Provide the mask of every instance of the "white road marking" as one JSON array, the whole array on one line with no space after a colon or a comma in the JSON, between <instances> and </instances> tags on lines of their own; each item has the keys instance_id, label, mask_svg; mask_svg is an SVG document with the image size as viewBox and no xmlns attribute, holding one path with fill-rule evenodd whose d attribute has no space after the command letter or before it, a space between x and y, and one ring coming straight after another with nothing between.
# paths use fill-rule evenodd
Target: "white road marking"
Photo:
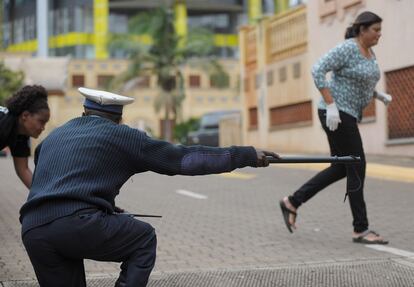
<instances>
[{"instance_id":1,"label":"white road marking","mask_svg":"<svg viewBox=\"0 0 414 287\"><path fill-rule=\"evenodd\" d=\"M407 251L391 247L387 247L383 245L378 245L374 244L372 245L365 245L366 247L374 249L378 251L381 251L391 253L396 255L405 257L412 258L414 259L414 252Z\"/></svg>"},{"instance_id":2,"label":"white road marking","mask_svg":"<svg viewBox=\"0 0 414 287\"><path fill-rule=\"evenodd\" d=\"M207 199L207 196L205 195L200 194L193 192L185 190L179 189L180 190L176 190L176 193L187 196L198 199Z\"/></svg>"},{"instance_id":3,"label":"white road marking","mask_svg":"<svg viewBox=\"0 0 414 287\"><path fill-rule=\"evenodd\" d=\"M257 175L253 174L238 172L234 172L234 171L229 173L225 173L217 174L217 176L219 176L229 178L240 179L247 180L257 177L255 176Z\"/></svg>"}]
</instances>

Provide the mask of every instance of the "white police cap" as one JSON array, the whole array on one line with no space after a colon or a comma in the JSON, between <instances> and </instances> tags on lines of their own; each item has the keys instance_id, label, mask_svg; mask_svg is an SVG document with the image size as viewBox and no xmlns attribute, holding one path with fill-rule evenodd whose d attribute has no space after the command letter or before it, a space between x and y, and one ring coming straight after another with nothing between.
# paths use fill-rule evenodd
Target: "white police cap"
<instances>
[{"instance_id":1,"label":"white police cap","mask_svg":"<svg viewBox=\"0 0 414 287\"><path fill-rule=\"evenodd\" d=\"M84 106L85 108L107 112L117 114L122 114L123 106L131 103L135 100L132 98L116 94L109 92L81 87L77 90L85 97Z\"/></svg>"}]
</instances>

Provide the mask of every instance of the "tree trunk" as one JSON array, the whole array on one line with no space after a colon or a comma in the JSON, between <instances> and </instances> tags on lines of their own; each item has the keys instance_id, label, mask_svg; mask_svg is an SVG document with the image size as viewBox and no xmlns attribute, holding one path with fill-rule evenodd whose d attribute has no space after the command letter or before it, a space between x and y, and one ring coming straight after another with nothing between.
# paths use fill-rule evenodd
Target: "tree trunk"
<instances>
[{"instance_id":1,"label":"tree trunk","mask_svg":"<svg viewBox=\"0 0 414 287\"><path fill-rule=\"evenodd\" d=\"M164 139L171 142L172 140L172 131L170 121L170 112L172 109L173 102L172 97L172 92L176 87L176 80L174 76L169 76L161 82L161 86L164 93L167 98L166 100L165 107L164 129Z\"/></svg>"},{"instance_id":2,"label":"tree trunk","mask_svg":"<svg viewBox=\"0 0 414 287\"><path fill-rule=\"evenodd\" d=\"M164 127L164 134L163 136L164 140L171 142L172 140L172 134L170 122L169 117L170 111L170 107L168 102L167 105L165 107Z\"/></svg>"}]
</instances>

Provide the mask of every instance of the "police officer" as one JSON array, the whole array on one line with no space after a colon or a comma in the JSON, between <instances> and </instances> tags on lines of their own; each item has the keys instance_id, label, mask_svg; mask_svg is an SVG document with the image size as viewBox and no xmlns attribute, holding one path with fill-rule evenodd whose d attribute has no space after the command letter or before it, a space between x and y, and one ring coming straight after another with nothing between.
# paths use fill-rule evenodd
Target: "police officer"
<instances>
[{"instance_id":1,"label":"police officer","mask_svg":"<svg viewBox=\"0 0 414 287\"><path fill-rule=\"evenodd\" d=\"M34 85L32 86L25 86L18 91L6 101L6 107L0 106L0 151L7 147L9 147L13 159L15 170L18 176L28 189L32 182L32 172L28 165L28 158L30 155L30 137L37 138L44 129L50 117L50 113L47 101L47 93L44 87Z\"/></svg>"},{"instance_id":2,"label":"police officer","mask_svg":"<svg viewBox=\"0 0 414 287\"><path fill-rule=\"evenodd\" d=\"M153 227L147 223L134 219L127 215L114 213L116 196L124 183L134 174L147 171L170 175L200 175L226 172L247 166L262 167L269 165L266 156L279 157L273 152L257 150L252 147L235 147L222 148L199 146L181 146L150 138L145 133L118 123L121 119L123 106L132 102L132 98L122 96L107 92L83 88L79 88L80 93L85 96L83 116L73 119L53 131L49 135L37 148L35 154L35 169L33 183L27 201L20 210L22 227L22 239L35 271L40 286L86 286L83 261L85 258L101 261L111 261L122 262L120 275L115 286L146 286L150 273L154 266L156 254L156 235Z\"/></svg>"}]
</instances>

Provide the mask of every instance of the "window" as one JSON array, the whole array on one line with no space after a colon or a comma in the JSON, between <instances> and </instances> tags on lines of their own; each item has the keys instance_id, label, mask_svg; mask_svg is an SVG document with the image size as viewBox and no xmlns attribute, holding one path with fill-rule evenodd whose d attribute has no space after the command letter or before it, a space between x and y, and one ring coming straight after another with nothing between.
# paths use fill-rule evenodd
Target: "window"
<instances>
[{"instance_id":1,"label":"window","mask_svg":"<svg viewBox=\"0 0 414 287\"><path fill-rule=\"evenodd\" d=\"M269 86L273 85L273 70L271 70L267 72L267 85Z\"/></svg>"},{"instance_id":2,"label":"window","mask_svg":"<svg viewBox=\"0 0 414 287\"><path fill-rule=\"evenodd\" d=\"M106 70L108 68L108 64L106 63L101 63L100 62L99 67L101 70Z\"/></svg>"},{"instance_id":3,"label":"window","mask_svg":"<svg viewBox=\"0 0 414 287\"><path fill-rule=\"evenodd\" d=\"M244 83L244 88L245 92L249 92L250 88L249 83L249 78L245 78Z\"/></svg>"},{"instance_id":4,"label":"window","mask_svg":"<svg viewBox=\"0 0 414 287\"><path fill-rule=\"evenodd\" d=\"M11 37L10 28L11 26L9 22L3 22L3 31L2 29L3 35L3 47L8 46L10 45Z\"/></svg>"},{"instance_id":5,"label":"window","mask_svg":"<svg viewBox=\"0 0 414 287\"><path fill-rule=\"evenodd\" d=\"M282 67L280 68L279 69L279 82L285 82L287 79L287 71L286 67Z\"/></svg>"},{"instance_id":6,"label":"window","mask_svg":"<svg viewBox=\"0 0 414 287\"><path fill-rule=\"evenodd\" d=\"M258 89L260 88L261 80L261 74L256 74L255 79L255 88Z\"/></svg>"},{"instance_id":7,"label":"window","mask_svg":"<svg viewBox=\"0 0 414 287\"><path fill-rule=\"evenodd\" d=\"M199 88L201 85L201 79L199 75L190 75L189 78L189 86L192 88Z\"/></svg>"},{"instance_id":8,"label":"window","mask_svg":"<svg viewBox=\"0 0 414 287\"><path fill-rule=\"evenodd\" d=\"M301 63L299 62L294 64L293 65L293 78L298 79L296 78L300 78L301 72Z\"/></svg>"},{"instance_id":9,"label":"window","mask_svg":"<svg viewBox=\"0 0 414 287\"><path fill-rule=\"evenodd\" d=\"M141 88L150 88L150 76L146 76L148 75L145 76L141 76L138 81L138 87Z\"/></svg>"},{"instance_id":10,"label":"window","mask_svg":"<svg viewBox=\"0 0 414 287\"><path fill-rule=\"evenodd\" d=\"M81 87L85 86L85 79L84 75L72 75L72 87Z\"/></svg>"},{"instance_id":11,"label":"window","mask_svg":"<svg viewBox=\"0 0 414 287\"><path fill-rule=\"evenodd\" d=\"M97 84L98 88L102 89L106 89L111 81L114 77L113 75L98 75L97 78Z\"/></svg>"},{"instance_id":12,"label":"window","mask_svg":"<svg viewBox=\"0 0 414 287\"><path fill-rule=\"evenodd\" d=\"M249 127L252 128L257 128L258 124L258 114L257 107L251 107L253 108L249 108L248 115L249 113Z\"/></svg>"},{"instance_id":13,"label":"window","mask_svg":"<svg viewBox=\"0 0 414 287\"><path fill-rule=\"evenodd\" d=\"M387 113L388 139L392 140L403 139L410 139L414 138L414 118L413 114L414 98L414 66L391 71L385 73L386 77L385 77L387 89L387 93L390 93L396 100L388 106ZM375 110L374 115L375 117Z\"/></svg>"},{"instance_id":14,"label":"window","mask_svg":"<svg viewBox=\"0 0 414 287\"><path fill-rule=\"evenodd\" d=\"M277 127L292 124L312 124L312 105L311 101L307 101L300 103L292 104L278 107L274 107L270 108L269 112L270 118L270 123L272 127Z\"/></svg>"},{"instance_id":15,"label":"window","mask_svg":"<svg viewBox=\"0 0 414 287\"><path fill-rule=\"evenodd\" d=\"M230 79L228 75L214 75L210 76L210 87L215 88L228 88L230 83Z\"/></svg>"},{"instance_id":16,"label":"window","mask_svg":"<svg viewBox=\"0 0 414 287\"><path fill-rule=\"evenodd\" d=\"M127 33L128 29L128 17L125 15L120 14L110 13L109 18L109 31L112 33Z\"/></svg>"},{"instance_id":17,"label":"window","mask_svg":"<svg viewBox=\"0 0 414 287\"><path fill-rule=\"evenodd\" d=\"M230 15L226 14L219 14L215 13L217 14L205 15L189 15L187 20L188 22L189 27L201 27L209 29L216 32L230 32L231 27L231 22Z\"/></svg>"}]
</instances>

